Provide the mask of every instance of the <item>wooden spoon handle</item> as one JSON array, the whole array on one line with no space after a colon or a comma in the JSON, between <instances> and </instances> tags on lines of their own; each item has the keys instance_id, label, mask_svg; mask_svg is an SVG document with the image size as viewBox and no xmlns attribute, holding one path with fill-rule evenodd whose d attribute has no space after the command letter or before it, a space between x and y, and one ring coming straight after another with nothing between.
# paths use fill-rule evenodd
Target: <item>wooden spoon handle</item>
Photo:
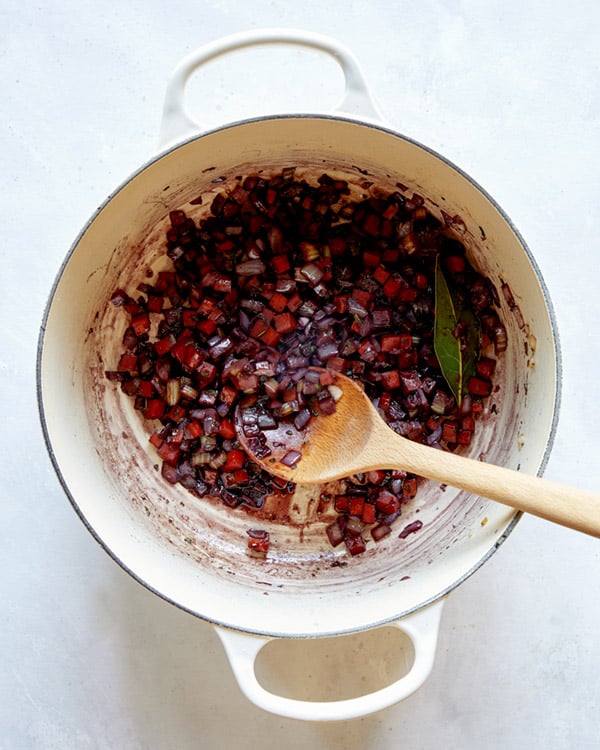
<instances>
[{"instance_id":1,"label":"wooden spoon handle","mask_svg":"<svg viewBox=\"0 0 600 750\"><path fill-rule=\"evenodd\" d=\"M471 459L445 451L435 450L402 438L391 430L387 430L386 441L377 441L378 457L369 467L362 467L365 471L371 468L401 468L421 476L447 484L499 502L559 524L600 538L600 495L588 491L567 486L517 471Z\"/></svg>"}]
</instances>

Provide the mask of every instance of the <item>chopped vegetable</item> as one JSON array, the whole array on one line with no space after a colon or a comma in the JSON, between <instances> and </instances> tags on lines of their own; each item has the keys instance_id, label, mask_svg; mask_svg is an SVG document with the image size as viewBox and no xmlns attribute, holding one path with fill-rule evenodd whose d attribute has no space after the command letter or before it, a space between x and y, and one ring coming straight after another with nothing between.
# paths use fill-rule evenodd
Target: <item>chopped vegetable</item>
<instances>
[{"instance_id":1,"label":"chopped vegetable","mask_svg":"<svg viewBox=\"0 0 600 750\"><path fill-rule=\"evenodd\" d=\"M261 471L241 450L233 420L237 407L243 415L242 428L256 455L269 456L264 433L287 422L302 430L316 417L333 413L341 393L335 385L335 371L359 380L387 423L401 435L448 451L470 444L486 399L493 390L497 359L507 347L507 333L493 302L499 298L489 282L470 266L463 246L451 232L456 222L439 221L426 208L424 199L399 187L397 192L368 191L360 200L352 200L348 183L325 174L312 183L297 177L292 167L272 176L249 174L224 185L196 222L181 208L170 211L165 250L172 266L139 285L134 293L116 289L110 301L127 315L122 354L107 375L149 422L149 441L162 461L161 473L167 483L180 484L198 497L217 496L225 506L259 510L270 496L291 495L295 486ZM391 534L393 524L417 492L417 478L403 472L375 471L320 488L327 538L334 548L343 543L352 557ZM249 530L248 548L263 555L269 548L268 532ZM293 467L302 455L290 446L282 462ZM421 521L410 524L399 534L403 539L421 528ZM513 301L508 289L502 289L510 307ZM200 196L191 204L203 205Z\"/></svg>"},{"instance_id":2,"label":"chopped vegetable","mask_svg":"<svg viewBox=\"0 0 600 750\"><path fill-rule=\"evenodd\" d=\"M269 551L270 541L270 536L267 531L259 529L247 529L248 540L247 545L250 550L256 553L265 554Z\"/></svg>"}]
</instances>

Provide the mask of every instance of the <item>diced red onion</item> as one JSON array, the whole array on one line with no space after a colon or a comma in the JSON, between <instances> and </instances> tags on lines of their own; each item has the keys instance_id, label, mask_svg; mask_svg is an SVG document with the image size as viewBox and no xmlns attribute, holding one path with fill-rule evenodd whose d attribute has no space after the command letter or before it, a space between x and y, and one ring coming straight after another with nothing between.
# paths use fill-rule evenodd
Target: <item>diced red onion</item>
<instances>
[{"instance_id":1,"label":"diced red onion","mask_svg":"<svg viewBox=\"0 0 600 750\"><path fill-rule=\"evenodd\" d=\"M315 286L320 282L324 275L323 271L320 267L313 263L308 263L300 269L300 276L296 277L308 281L310 285Z\"/></svg>"},{"instance_id":2,"label":"diced red onion","mask_svg":"<svg viewBox=\"0 0 600 750\"><path fill-rule=\"evenodd\" d=\"M281 458L280 463L290 468L294 467L302 458L302 454L298 451L294 449L290 449L292 450L287 451L285 455Z\"/></svg>"},{"instance_id":3,"label":"diced red onion","mask_svg":"<svg viewBox=\"0 0 600 750\"><path fill-rule=\"evenodd\" d=\"M359 519L350 516L347 520L345 528L345 533L353 535L361 535L365 528L365 524Z\"/></svg>"},{"instance_id":4,"label":"diced red onion","mask_svg":"<svg viewBox=\"0 0 600 750\"><path fill-rule=\"evenodd\" d=\"M427 435L425 439L427 444L431 446L432 445L439 442L441 438L442 434L442 426L440 425L431 433Z\"/></svg>"},{"instance_id":5,"label":"diced red onion","mask_svg":"<svg viewBox=\"0 0 600 750\"><path fill-rule=\"evenodd\" d=\"M359 303L350 296L347 303L348 311L351 315L355 315L360 318L364 318L368 315L368 311Z\"/></svg>"},{"instance_id":6,"label":"diced red onion","mask_svg":"<svg viewBox=\"0 0 600 750\"><path fill-rule=\"evenodd\" d=\"M251 528L246 530L248 536L254 539L268 539L270 534L266 530L260 529Z\"/></svg>"},{"instance_id":7,"label":"diced red onion","mask_svg":"<svg viewBox=\"0 0 600 750\"><path fill-rule=\"evenodd\" d=\"M332 523L326 527L326 533L328 537L330 543L332 547L336 547L344 541L344 532L337 520Z\"/></svg>"},{"instance_id":8,"label":"diced red onion","mask_svg":"<svg viewBox=\"0 0 600 750\"><path fill-rule=\"evenodd\" d=\"M507 348L507 331L494 308L499 302L496 290L465 262L464 246L450 235L451 229L465 230L461 217L444 215L445 227L427 213L423 198L398 184L398 192L388 194L365 182L365 198L353 202L347 182L323 174L314 184L296 178L293 166L276 175L249 174L224 185L209 206L211 215L196 222L179 209L171 210L166 253L173 266L137 284L136 299L117 289L110 300L130 317L122 341L125 352L122 366L105 373L147 418L159 419L163 425L150 438L163 460L161 470L166 482L179 483L195 495L219 497L227 507L261 508L268 494L292 492L293 485L267 475L241 454L234 426L235 408L241 407L243 432L258 459L271 455L264 432L285 421L302 431L315 413L330 414L336 410L336 386L323 384L313 366L324 366L357 378L393 429L409 438L448 450L443 429L456 440L456 431L446 427L455 423L470 440L483 399L492 387L490 371L471 381L459 408L444 384L432 343L435 256L446 254L462 298L479 317L484 335L485 356L497 356ZM370 526L373 541L388 535L402 504L414 495L413 479L397 472L374 472L342 481L349 508L326 528L333 547L344 541L351 556L365 550L364 530ZM526 324L507 284L501 291L519 326ZM376 490L389 492L394 500L377 510L368 495ZM406 334L409 346L381 346L384 335ZM301 459L300 451L287 450L282 463L292 467ZM266 532L248 533L258 552ZM419 520L402 530L401 538L422 528ZM191 202L202 206L202 195ZM328 503L325 488L320 503Z\"/></svg>"},{"instance_id":9,"label":"diced red onion","mask_svg":"<svg viewBox=\"0 0 600 750\"><path fill-rule=\"evenodd\" d=\"M384 538L386 536L390 534L392 529L388 524L381 523L371 528L371 535L374 541L377 542Z\"/></svg>"},{"instance_id":10,"label":"diced red onion","mask_svg":"<svg viewBox=\"0 0 600 750\"><path fill-rule=\"evenodd\" d=\"M302 408L294 418L294 425L297 430L303 430L311 419L311 411L307 408Z\"/></svg>"},{"instance_id":11,"label":"diced red onion","mask_svg":"<svg viewBox=\"0 0 600 750\"><path fill-rule=\"evenodd\" d=\"M416 520L405 527L399 534L399 538L404 539L411 534L415 533L421 529L423 525L422 520Z\"/></svg>"},{"instance_id":12,"label":"diced red onion","mask_svg":"<svg viewBox=\"0 0 600 750\"><path fill-rule=\"evenodd\" d=\"M236 272L239 276L255 276L263 274L266 269L266 267L263 261L257 258L238 263L235 268Z\"/></svg>"},{"instance_id":13,"label":"diced red onion","mask_svg":"<svg viewBox=\"0 0 600 750\"><path fill-rule=\"evenodd\" d=\"M324 362L330 358L338 354L338 345L334 342L330 342L318 347L317 351L317 355L320 360Z\"/></svg>"}]
</instances>

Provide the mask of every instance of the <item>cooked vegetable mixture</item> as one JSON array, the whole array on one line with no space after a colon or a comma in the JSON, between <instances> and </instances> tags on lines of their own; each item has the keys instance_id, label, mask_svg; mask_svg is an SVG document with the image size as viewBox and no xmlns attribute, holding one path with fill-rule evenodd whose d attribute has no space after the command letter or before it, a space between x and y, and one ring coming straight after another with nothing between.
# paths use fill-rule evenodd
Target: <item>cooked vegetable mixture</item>
<instances>
[{"instance_id":1,"label":"cooked vegetable mixture","mask_svg":"<svg viewBox=\"0 0 600 750\"><path fill-rule=\"evenodd\" d=\"M469 445L486 398L492 392L496 359L507 347L506 330L498 315L496 292L491 283L472 268L453 225L461 220L444 216L439 221L425 207L423 199L400 186L393 192L366 190L360 200L352 199L348 183L325 174L311 184L289 168L273 176L250 174L224 185L198 223L181 210L172 210L164 248L173 265L133 290L116 290L111 299L128 317L121 358L106 375L118 384L149 423L150 441L162 460L162 475L168 483L179 483L199 497L217 496L229 507L261 508L268 495L293 493L293 485L261 471L239 445L234 422L235 409L241 405L247 418L242 426L256 453L267 449L263 433L288 420L301 430L315 415L332 413L336 404L327 385L308 368L319 366L357 378L390 426L405 437L447 450ZM352 556L365 551L369 537L376 542L392 532L392 524L417 491L417 478L400 471L373 471L322 488L322 501L333 503L338 517L326 530L332 546L344 543ZM249 548L267 553L269 534L253 528L249 533ZM419 520L401 529L401 539L421 528Z\"/></svg>"}]
</instances>

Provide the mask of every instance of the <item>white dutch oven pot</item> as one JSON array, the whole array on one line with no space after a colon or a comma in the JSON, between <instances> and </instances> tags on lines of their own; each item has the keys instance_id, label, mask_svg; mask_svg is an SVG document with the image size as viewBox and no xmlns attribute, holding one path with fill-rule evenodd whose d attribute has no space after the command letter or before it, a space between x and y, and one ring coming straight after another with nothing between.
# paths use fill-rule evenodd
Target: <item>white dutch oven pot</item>
<instances>
[{"instance_id":1,"label":"white dutch oven pot","mask_svg":"<svg viewBox=\"0 0 600 750\"><path fill-rule=\"evenodd\" d=\"M245 530L254 523L250 514L190 496L183 488L165 484L157 470L158 460L148 442L148 431L126 397L103 377L117 360L126 317L106 301L117 286L134 290L149 268L160 268L167 211L180 207L193 213L192 199L223 186L213 181L263 169L269 171L293 165L306 174L337 173L356 185L366 179L392 191L399 182L425 197L430 212L460 217L459 227L472 262L500 288L508 283L515 299L511 306L500 292L500 302L510 341L496 374L501 390L490 399L495 406L481 423L470 454L533 474L541 472L553 440L559 393L558 343L550 303L539 272L521 237L495 202L462 171L439 155L383 126L372 103L360 69L352 54L333 40L309 33L273 30L234 36L205 47L181 62L168 85L162 129L162 153L141 168L109 197L87 224L69 252L53 288L41 332L38 362L39 402L46 442L60 481L85 525L111 556L138 581L167 600L215 625L242 690L256 705L283 716L315 720L348 719L382 709L408 696L425 681L433 665L441 610L445 596L487 560L513 528L519 516L505 506L425 482L404 521L422 519L423 529L403 541L394 533L355 559L329 547L319 524L270 526L272 547L265 561L248 557ZM211 58L251 45L278 42L301 45L327 53L340 64L346 80L346 94L336 115L285 115L246 120L198 135L198 127L187 115L182 101L188 76ZM354 634L385 625L399 628L412 642L415 658L407 675L366 695L335 701L302 701L275 694L257 681L255 664L258 653L269 640Z\"/></svg>"}]
</instances>

